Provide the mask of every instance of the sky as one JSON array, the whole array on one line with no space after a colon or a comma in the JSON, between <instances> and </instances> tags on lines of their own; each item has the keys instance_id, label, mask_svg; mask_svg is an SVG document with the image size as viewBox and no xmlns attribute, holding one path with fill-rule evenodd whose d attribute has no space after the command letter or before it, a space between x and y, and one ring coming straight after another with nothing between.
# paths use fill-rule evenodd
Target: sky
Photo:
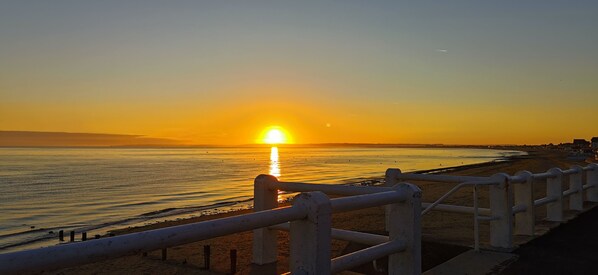
<instances>
[{"instance_id":1,"label":"sky","mask_svg":"<svg viewBox=\"0 0 598 275\"><path fill-rule=\"evenodd\" d=\"M277 126L290 135L294 143L432 143L455 144L534 144L567 142L575 138L598 136L598 108L598 1L107 1L5 1L0 2L0 130L122 134L179 140L192 144L247 144L256 142L267 127Z\"/></svg>"}]
</instances>

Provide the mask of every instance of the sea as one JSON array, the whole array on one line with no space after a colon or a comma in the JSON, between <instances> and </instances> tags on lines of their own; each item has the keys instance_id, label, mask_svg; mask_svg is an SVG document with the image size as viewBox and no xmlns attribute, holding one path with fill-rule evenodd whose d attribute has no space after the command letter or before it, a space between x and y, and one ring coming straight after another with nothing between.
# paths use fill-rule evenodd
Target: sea
<instances>
[{"instance_id":1,"label":"sea","mask_svg":"<svg viewBox=\"0 0 598 275\"><path fill-rule=\"evenodd\" d=\"M251 208L253 192L253 181L259 174L273 174L281 180L326 184L351 184L360 185L376 183L388 168L399 168L404 172L439 169L486 162L503 161L512 156L525 155L521 151L462 148L387 148L350 146L278 147L262 147L150 148L0 148L0 253L41 247L58 244L58 231L64 230L66 239L69 231L87 232L89 239L96 235L103 235L114 229Z\"/></svg>"}]
</instances>

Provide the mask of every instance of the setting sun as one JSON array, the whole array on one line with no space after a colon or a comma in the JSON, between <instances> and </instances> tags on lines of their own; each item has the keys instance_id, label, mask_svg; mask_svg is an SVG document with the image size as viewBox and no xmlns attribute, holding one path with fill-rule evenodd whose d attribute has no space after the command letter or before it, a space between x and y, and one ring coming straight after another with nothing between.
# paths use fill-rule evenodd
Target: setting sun
<instances>
[{"instance_id":1,"label":"setting sun","mask_svg":"<svg viewBox=\"0 0 598 275\"><path fill-rule=\"evenodd\" d=\"M289 133L282 128L277 126L271 126L264 130L260 136L260 139L258 139L258 143L271 144L284 144L291 143L291 139Z\"/></svg>"},{"instance_id":2,"label":"setting sun","mask_svg":"<svg viewBox=\"0 0 598 275\"><path fill-rule=\"evenodd\" d=\"M267 133L264 141L269 144L279 144L284 142L284 136L282 132L280 130L276 129L272 129Z\"/></svg>"}]
</instances>

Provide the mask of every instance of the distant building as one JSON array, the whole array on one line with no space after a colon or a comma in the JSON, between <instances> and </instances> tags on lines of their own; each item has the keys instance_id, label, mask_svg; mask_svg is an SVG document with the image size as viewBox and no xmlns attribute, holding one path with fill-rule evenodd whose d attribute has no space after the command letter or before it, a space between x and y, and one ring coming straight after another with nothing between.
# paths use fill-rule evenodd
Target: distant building
<instances>
[{"instance_id":1,"label":"distant building","mask_svg":"<svg viewBox=\"0 0 598 275\"><path fill-rule=\"evenodd\" d=\"M589 142L584 139L574 139L573 142L573 148L576 149L586 149L590 147L590 142Z\"/></svg>"},{"instance_id":2,"label":"distant building","mask_svg":"<svg viewBox=\"0 0 598 275\"><path fill-rule=\"evenodd\" d=\"M591 140L591 146L593 150L598 150L598 137L593 137Z\"/></svg>"}]
</instances>

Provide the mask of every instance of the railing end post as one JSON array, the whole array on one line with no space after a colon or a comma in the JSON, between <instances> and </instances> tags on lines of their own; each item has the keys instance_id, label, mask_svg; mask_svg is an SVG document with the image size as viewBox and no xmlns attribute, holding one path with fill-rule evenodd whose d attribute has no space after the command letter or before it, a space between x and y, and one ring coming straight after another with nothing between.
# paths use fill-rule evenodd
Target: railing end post
<instances>
[{"instance_id":1,"label":"railing end post","mask_svg":"<svg viewBox=\"0 0 598 275\"><path fill-rule=\"evenodd\" d=\"M387 228L389 232L390 241L397 240L405 241L406 245L405 251L389 255L389 274L421 274L421 199L422 191L418 186L408 183L395 185L394 188L399 192L406 192L407 201L399 202L387 206L387 212L391 218L387 220Z\"/></svg>"},{"instance_id":2,"label":"railing end post","mask_svg":"<svg viewBox=\"0 0 598 275\"><path fill-rule=\"evenodd\" d=\"M331 247L332 207L329 199L323 192L315 191L317 192L302 193L295 197L293 203L293 207L304 207L307 211L307 217L301 220L291 221L290 230L291 239L290 246L290 269L293 274L330 274L331 270Z\"/></svg>"},{"instance_id":3,"label":"railing end post","mask_svg":"<svg viewBox=\"0 0 598 275\"><path fill-rule=\"evenodd\" d=\"M402 172L400 169L396 168L388 168L385 173L385 182L384 186L391 187L393 186L399 182L398 177Z\"/></svg>"},{"instance_id":4,"label":"railing end post","mask_svg":"<svg viewBox=\"0 0 598 275\"><path fill-rule=\"evenodd\" d=\"M262 265L272 263L277 261L277 231L266 228L262 228L253 230L252 261L255 264ZM254 179L254 211L260 211L277 208L278 206L278 192L276 188L273 188L272 184L278 182L277 178L271 175L267 175L261 174Z\"/></svg>"}]
</instances>

